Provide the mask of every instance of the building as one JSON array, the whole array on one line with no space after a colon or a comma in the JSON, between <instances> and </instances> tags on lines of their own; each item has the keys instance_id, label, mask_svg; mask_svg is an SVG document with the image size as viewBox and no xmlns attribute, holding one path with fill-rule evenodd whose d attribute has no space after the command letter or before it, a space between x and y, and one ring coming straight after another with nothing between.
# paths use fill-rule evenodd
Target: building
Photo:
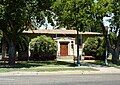
<instances>
[{"instance_id":1,"label":"building","mask_svg":"<svg viewBox=\"0 0 120 85\"><path fill-rule=\"evenodd\" d=\"M31 39L35 37L40 35L44 35L52 37L57 43L57 50L58 48L57 53L57 58L66 57L73 56L77 56L77 41L76 39L77 35L77 31L75 30L57 29L41 29L37 30L33 30L25 31L23 33L31 38ZM103 35L101 33L93 32L79 32L79 53L82 54L82 50L84 45L84 43L88 37L92 37L99 36Z\"/></svg>"}]
</instances>

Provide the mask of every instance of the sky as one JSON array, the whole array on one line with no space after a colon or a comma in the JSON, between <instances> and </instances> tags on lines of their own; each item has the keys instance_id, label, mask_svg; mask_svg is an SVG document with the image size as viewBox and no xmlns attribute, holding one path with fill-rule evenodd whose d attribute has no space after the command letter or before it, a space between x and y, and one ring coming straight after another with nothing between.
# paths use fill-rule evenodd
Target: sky
<instances>
[{"instance_id":1,"label":"sky","mask_svg":"<svg viewBox=\"0 0 120 85\"><path fill-rule=\"evenodd\" d=\"M109 27L110 23L111 22L106 21L112 18L110 17L104 17L103 20L104 25Z\"/></svg>"},{"instance_id":2,"label":"sky","mask_svg":"<svg viewBox=\"0 0 120 85\"><path fill-rule=\"evenodd\" d=\"M47 24L48 29L53 29L53 25L52 27L50 23L49 24L47 18L45 16L45 24ZM41 29L45 29L46 28L43 24L40 28Z\"/></svg>"}]
</instances>

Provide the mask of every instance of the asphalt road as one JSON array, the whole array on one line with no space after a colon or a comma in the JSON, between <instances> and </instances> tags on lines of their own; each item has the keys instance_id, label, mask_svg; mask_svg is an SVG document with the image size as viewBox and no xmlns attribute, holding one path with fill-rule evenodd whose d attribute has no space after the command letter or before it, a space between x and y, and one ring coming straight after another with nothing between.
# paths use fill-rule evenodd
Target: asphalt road
<instances>
[{"instance_id":1,"label":"asphalt road","mask_svg":"<svg viewBox=\"0 0 120 85\"><path fill-rule=\"evenodd\" d=\"M68 75L62 74L58 74L60 75L31 75L27 76L29 75L24 76L26 75L22 76L23 75L19 76L21 75L17 76L0 76L0 85L120 85L120 74L95 74L87 75L89 74L68 74L70 75L66 74Z\"/></svg>"}]
</instances>

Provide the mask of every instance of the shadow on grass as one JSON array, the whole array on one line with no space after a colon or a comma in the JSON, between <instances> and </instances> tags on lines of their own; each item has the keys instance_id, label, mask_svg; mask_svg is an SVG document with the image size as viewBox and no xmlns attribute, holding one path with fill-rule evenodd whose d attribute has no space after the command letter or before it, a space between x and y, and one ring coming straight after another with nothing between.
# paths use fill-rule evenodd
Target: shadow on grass
<instances>
[{"instance_id":1,"label":"shadow on grass","mask_svg":"<svg viewBox=\"0 0 120 85\"><path fill-rule=\"evenodd\" d=\"M16 63L15 65L11 66L6 63L0 63L0 68L24 68L37 67L42 65L39 65L36 63L37 64L33 63L34 64L30 63L24 63L20 62L22 63Z\"/></svg>"},{"instance_id":2,"label":"shadow on grass","mask_svg":"<svg viewBox=\"0 0 120 85\"><path fill-rule=\"evenodd\" d=\"M108 65L105 65L105 61L101 60L97 60L94 62L89 62L83 63L83 66L94 66L92 67L96 66L100 66L103 67L104 66L111 67L120 66L120 59L118 62L114 63L113 64L112 60L108 60Z\"/></svg>"},{"instance_id":3,"label":"shadow on grass","mask_svg":"<svg viewBox=\"0 0 120 85\"><path fill-rule=\"evenodd\" d=\"M65 66L69 67L73 67L76 65L73 63L71 63L63 61L20 61L22 62L18 62L13 66L11 66L6 63L0 62L0 68L26 68L37 67L41 67L39 66L44 67L50 67L48 66L53 67Z\"/></svg>"},{"instance_id":4,"label":"shadow on grass","mask_svg":"<svg viewBox=\"0 0 120 85\"><path fill-rule=\"evenodd\" d=\"M64 65L70 67L74 67L76 65L73 63L62 61L56 61L58 62L54 65Z\"/></svg>"}]
</instances>

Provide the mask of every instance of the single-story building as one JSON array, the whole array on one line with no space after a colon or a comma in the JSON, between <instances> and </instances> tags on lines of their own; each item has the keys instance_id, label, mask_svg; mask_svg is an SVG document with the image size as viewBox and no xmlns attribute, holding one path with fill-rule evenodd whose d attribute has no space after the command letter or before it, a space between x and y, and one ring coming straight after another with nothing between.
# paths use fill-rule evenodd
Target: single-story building
<instances>
[{"instance_id":1,"label":"single-story building","mask_svg":"<svg viewBox=\"0 0 120 85\"><path fill-rule=\"evenodd\" d=\"M23 33L31 38L31 39L38 36L43 35L49 36L53 38L57 43L57 58L63 58L71 56L77 56L77 39L76 41L77 35L77 31L75 30L57 29L40 29L38 30L34 30L24 31ZM79 32L79 44L80 42L79 47L79 53L82 54L82 50L84 46L84 43L88 37L92 37L99 36L103 35L101 33L93 32Z\"/></svg>"}]
</instances>

